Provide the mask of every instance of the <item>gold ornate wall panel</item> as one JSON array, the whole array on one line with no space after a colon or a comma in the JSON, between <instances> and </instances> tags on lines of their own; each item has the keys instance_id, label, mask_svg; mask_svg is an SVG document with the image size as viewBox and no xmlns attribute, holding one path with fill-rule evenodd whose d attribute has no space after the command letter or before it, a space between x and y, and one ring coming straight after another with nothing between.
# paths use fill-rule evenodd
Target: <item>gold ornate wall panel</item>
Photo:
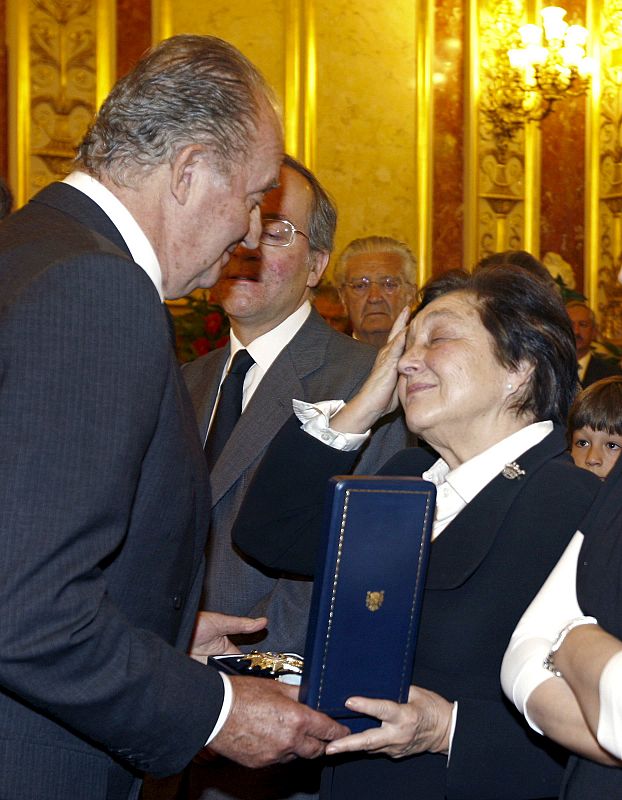
<instances>
[{"instance_id":1,"label":"gold ornate wall panel","mask_svg":"<svg viewBox=\"0 0 622 800\"><path fill-rule=\"evenodd\" d=\"M317 169L338 201L340 218L337 240L337 251L353 238L373 234L389 235L406 241L419 257L420 270L429 269L428 242L420 226L419 210L430 213L429 186L417 179L422 159L430 172L429 131L431 109L428 101L423 117L418 101L426 92L429 99L430 54L417 49L430 22L427 4L399 1L382 5L370 1L357 3L355 14L348 0L316 0L316 20L318 64L317 121Z\"/></svg>"},{"instance_id":2,"label":"gold ornate wall panel","mask_svg":"<svg viewBox=\"0 0 622 800\"><path fill-rule=\"evenodd\" d=\"M622 267L622 0L604 0L600 22L600 56L601 70L597 98L599 102L594 147L598 155L593 158L593 170L597 177L592 186L592 195L598 210L598 218L591 227L594 239L591 289L601 316L601 325L604 335L622 345L622 289L617 280L618 273Z\"/></svg>"},{"instance_id":3,"label":"gold ornate wall panel","mask_svg":"<svg viewBox=\"0 0 622 800\"><path fill-rule=\"evenodd\" d=\"M237 47L257 65L274 88L281 103L285 99L286 29L290 0L273 0L260 4L250 3L243 0L212 0L208 3L198 3L194 0L158 0L153 6L153 31L160 31L161 37L183 33L193 33L213 35L229 41Z\"/></svg>"},{"instance_id":4,"label":"gold ornate wall panel","mask_svg":"<svg viewBox=\"0 0 622 800\"><path fill-rule=\"evenodd\" d=\"M70 169L75 149L101 100L107 92L113 79L114 26L114 9L111 3L92 0L8 0L8 10L10 51L9 66L9 129L10 181L16 196L16 205L21 205L34 193L53 180L64 177Z\"/></svg>"},{"instance_id":5,"label":"gold ornate wall panel","mask_svg":"<svg viewBox=\"0 0 622 800\"><path fill-rule=\"evenodd\" d=\"M353 237L380 233L405 239L420 256L421 270L429 270L431 185L431 47L433 39L433 3L429 0L400 0L380 6L375 0L360 0L355 9L345 0L286 0L255 5L240 1L216 2L200 7L185 1L169 5L171 33L188 31L218 35L234 43L260 67L283 102L287 148L313 168L336 200L340 211L336 249L340 250Z\"/></svg>"},{"instance_id":6,"label":"gold ornate wall panel","mask_svg":"<svg viewBox=\"0 0 622 800\"><path fill-rule=\"evenodd\" d=\"M470 204L465 235L465 257L467 265L471 266L482 257L498 251L525 248L527 222L525 205L526 167L529 150L536 144L520 133L517 138L499 139L483 112L486 107L498 105L502 88L509 69L505 64L505 52L499 49L499 42L508 47L517 34L518 25L527 20L524 4L510 0L485 0L479 3L468 0L469 27L469 60L467 80L479 90L476 97L471 91L470 123L468 129L471 157L466 176L466 195Z\"/></svg>"}]
</instances>

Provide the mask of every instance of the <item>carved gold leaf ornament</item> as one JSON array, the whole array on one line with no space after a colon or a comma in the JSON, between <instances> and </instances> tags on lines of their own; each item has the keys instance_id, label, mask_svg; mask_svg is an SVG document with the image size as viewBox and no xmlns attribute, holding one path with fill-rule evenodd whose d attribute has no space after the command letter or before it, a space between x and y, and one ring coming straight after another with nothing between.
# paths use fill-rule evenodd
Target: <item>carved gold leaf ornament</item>
<instances>
[{"instance_id":1,"label":"carved gold leaf ornament","mask_svg":"<svg viewBox=\"0 0 622 800\"><path fill-rule=\"evenodd\" d=\"M366 595L366 599L365 603L368 610L372 612L376 612L382 605L384 601L385 593L383 589L379 591L367 591Z\"/></svg>"},{"instance_id":2,"label":"carved gold leaf ornament","mask_svg":"<svg viewBox=\"0 0 622 800\"><path fill-rule=\"evenodd\" d=\"M34 163L33 179L35 186L46 185L50 180L62 178L71 170L76 148L92 118L95 108L96 64L96 47L95 24L96 4L91 0L33 0L29 32L32 84L31 89L32 155L44 169Z\"/></svg>"}]
</instances>

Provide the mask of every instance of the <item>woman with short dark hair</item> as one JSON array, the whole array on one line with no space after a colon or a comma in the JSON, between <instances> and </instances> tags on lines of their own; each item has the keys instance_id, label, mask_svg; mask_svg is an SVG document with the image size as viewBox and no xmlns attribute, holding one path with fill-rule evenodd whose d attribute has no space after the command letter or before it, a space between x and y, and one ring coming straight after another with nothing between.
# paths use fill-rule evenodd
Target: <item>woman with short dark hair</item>
<instances>
[{"instance_id":1,"label":"woman with short dark hair","mask_svg":"<svg viewBox=\"0 0 622 800\"><path fill-rule=\"evenodd\" d=\"M429 567L411 691L407 704L367 698L350 698L349 709L381 719L382 725L329 744L327 752L340 757L329 761L322 785L323 798L469 798L501 800L543 798L557 795L563 770L562 753L533 735L506 703L498 679L504 648L520 615L572 536L596 493L599 480L574 466L566 451L564 423L577 383L573 333L561 299L548 285L518 266L451 273L427 285L422 303L407 330L394 331L360 393L330 417L329 424L339 443L364 432L395 406L395 382L408 426L441 456L437 460L420 447L401 451L384 466L382 473L418 475L437 484L437 504ZM303 432L295 417L280 431L251 484L233 535L237 545L268 567L311 575L316 561L325 479L348 471L355 455L321 443L324 413L320 414L308 409Z\"/></svg>"}]
</instances>

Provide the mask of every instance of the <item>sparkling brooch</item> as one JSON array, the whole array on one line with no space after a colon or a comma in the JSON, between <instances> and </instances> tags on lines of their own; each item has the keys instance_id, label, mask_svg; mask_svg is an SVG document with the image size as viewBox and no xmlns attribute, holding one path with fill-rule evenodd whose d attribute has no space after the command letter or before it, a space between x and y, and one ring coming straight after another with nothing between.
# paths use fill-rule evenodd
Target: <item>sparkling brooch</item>
<instances>
[{"instance_id":1,"label":"sparkling brooch","mask_svg":"<svg viewBox=\"0 0 622 800\"><path fill-rule=\"evenodd\" d=\"M512 462L505 465L502 471L503 477L510 480L519 479L527 473L521 468L517 462Z\"/></svg>"}]
</instances>

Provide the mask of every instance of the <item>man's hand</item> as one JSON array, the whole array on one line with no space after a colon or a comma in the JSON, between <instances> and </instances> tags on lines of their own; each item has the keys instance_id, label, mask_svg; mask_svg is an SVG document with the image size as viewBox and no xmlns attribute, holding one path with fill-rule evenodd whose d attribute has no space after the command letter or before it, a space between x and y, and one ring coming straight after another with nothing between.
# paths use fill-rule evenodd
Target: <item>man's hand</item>
<instances>
[{"instance_id":1,"label":"man's hand","mask_svg":"<svg viewBox=\"0 0 622 800\"><path fill-rule=\"evenodd\" d=\"M328 742L348 734L349 730L328 717L313 710L295 700L298 691L297 687L284 685L269 679L231 676L234 697L231 711L223 727L209 745L210 750L248 767L255 768L291 761L297 756L311 759L322 755Z\"/></svg>"},{"instance_id":2,"label":"man's hand","mask_svg":"<svg viewBox=\"0 0 622 800\"><path fill-rule=\"evenodd\" d=\"M214 612L198 612L189 653L192 658L206 664L208 656L229 653L240 653L239 649L229 641L228 635L247 634L255 633L265 628L267 621L266 617L255 618L241 617L222 614Z\"/></svg>"}]
</instances>

